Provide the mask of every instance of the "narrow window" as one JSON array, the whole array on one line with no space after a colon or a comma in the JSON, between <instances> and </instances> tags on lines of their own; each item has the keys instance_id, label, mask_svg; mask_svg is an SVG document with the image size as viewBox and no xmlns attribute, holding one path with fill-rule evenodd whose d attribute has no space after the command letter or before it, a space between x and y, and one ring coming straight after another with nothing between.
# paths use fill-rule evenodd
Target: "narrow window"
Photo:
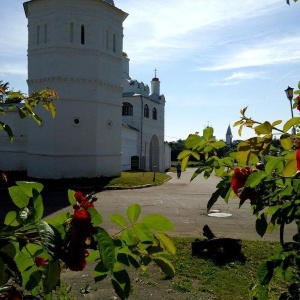
<instances>
[{"instance_id":1,"label":"narrow window","mask_svg":"<svg viewBox=\"0 0 300 300\"><path fill-rule=\"evenodd\" d=\"M131 115L132 117L133 113L133 108L132 104L128 103L129 102L124 102L122 108L122 115L125 116L129 116Z\"/></svg>"},{"instance_id":2,"label":"narrow window","mask_svg":"<svg viewBox=\"0 0 300 300\"><path fill-rule=\"evenodd\" d=\"M40 27L38 24L37 29L37 33L36 31L37 37L37 45L39 45L40 41Z\"/></svg>"},{"instance_id":3,"label":"narrow window","mask_svg":"<svg viewBox=\"0 0 300 300\"><path fill-rule=\"evenodd\" d=\"M145 104L144 107L144 117L149 118L149 108L147 104Z\"/></svg>"},{"instance_id":4,"label":"narrow window","mask_svg":"<svg viewBox=\"0 0 300 300\"><path fill-rule=\"evenodd\" d=\"M74 41L74 24L72 23L70 23L70 42L73 43Z\"/></svg>"},{"instance_id":5,"label":"narrow window","mask_svg":"<svg viewBox=\"0 0 300 300\"><path fill-rule=\"evenodd\" d=\"M153 108L152 113L152 119L157 120L157 112L156 108Z\"/></svg>"},{"instance_id":6,"label":"narrow window","mask_svg":"<svg viewBox=\"0 0 300 300\"><path fill-rule=\"evenodd\" d=\"M106 30L106 35L105 33L106 39L106 50L110 49L109 48L109 32L110 31Z\"/></svg>"},{"instance_id":7,"label":"narrow window","mask_svg":"<svg viewBox=\"0 0 300 300\"><path fill-rule=\"evenodd\" d=\"M44 42L46 45L47 41L47 24L44 24Z\"/></svg>"},{"instance_id":8,"label":"narrow window","mask_svg":"<svg viewBox=\"0 0 300 300\"><path fill-rule=\"evenodd\" d=\"M116 34L113 34L113 52L116 52Z\"/></svg>"},{"instance_id":9,"label":"narrow window","mask_svg":"<svg viewBox=\"0 0 300 300\"><path fill-rule=\"evenodd\" d=\"M82 45L85 44L85 28L83 24L81 27L81 43Z\"/></svg>"}]
</instances>

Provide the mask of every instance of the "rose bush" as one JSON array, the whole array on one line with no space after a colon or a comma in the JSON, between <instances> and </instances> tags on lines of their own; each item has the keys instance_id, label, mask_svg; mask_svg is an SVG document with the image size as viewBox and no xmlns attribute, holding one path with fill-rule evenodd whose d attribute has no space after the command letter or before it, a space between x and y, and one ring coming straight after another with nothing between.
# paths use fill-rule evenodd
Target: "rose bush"
<instances>
[{"instance_id":1,"label":"rose bush","mask_svg":"<svg viewBox=\"0 0 300 300\"><path fill-rule=\"evenodd\" d=\"M141 209L139 205L135 203L129 206L127 210L127 218L119 214L112 214L111 219L121 230L115 235L111 237L101 225L102 217L95 208L93 203L96 199L92 196L69 190L68 197L73 210L72 212L63 213L52 219L43 219L44 208L41 193L43 187L41 183L27 182L17 182L16 186L9 188L9 194L17 209L7 213L1 226L0 239L0 298L9 299L51 299L55 293L60 294L64 286L60 279L61 271L67 268L73 271L82 271L88 262L98 262L94 271L94 278L96 282L110 276L114 288L120 299L128 299L130 292L130 279L125 268L146 268L152 261L158 265L167 276L173 277L175 273L173 265L167 258L167 254L175 254L175 245L164 231L173 230L173 225L169 220L158 214L147 215L139 220Z\"/></svg>"},{"instance_id":2,"label":"rose bush","mask_svg":"<svg viewBox=\"0 0 300 300\"><path fill-rule=\"evenodd\" d=\"M280 299L300 299L300 229L300 152L299 148L300 136L299 129L297 134L289 133L291 128L300 126L300 117L291 118L280 127L282 120L258 122L246 116L246 107L241 112L241 117L239 121L235 122L234 126L239 126L240 136L244 127L254 129L255 136L239 143L237 151L225 156L216 155L225 147L224 141L217 141L213 136L213 128L209 127L204 130L202 138L198 133L189 135L185 142L185 148L177 158L182 160L183 169L187 167L188 160L191 155L196 158L205 157L204 164L198 168L192 176L191 181L201 173L207 179L212 173L221 178L207 205L208 212L220 197L228 203L231 198L238 197L240 208L246 201L250 202L252 212L256 218L256 231L261 237L278 229L280 234L281 251L260 266L258 273L258 285L252 289L250 294L253 299L268 299L269 284L273 282L277 276L281 278L290 278L292 283L287 286L287 291L280 295ZM284 241L284 230L285 226L292 223L296 224L295 234L292 241ZM272 151L279 151L272 145L274 133L280 133L280 147L279 156L272 155ZM300 81L294 101L293 108L299 107Z\"/></svg>"},{"instance_id":3,"label":"rose bush","mask_svg":"<svg viewBox=\"0 0 300 300\"><path fill-rule=\"evenodd\" d=\"M172 241L165 232L175 229L173 224L163 216L158 214L149 214L140 219L141 207L135 203L129 206L127 210L127 217L116 213L111 215L111 220L121 229L111 237L106 230L100 226L102 222L102 217L93 204L96 198L91 195L85 195L79 191L68 190L68 198L73 211L67 213L63 213L52 219L44 219L44 208L42 196L43 185L39 183L18 181L15 186L9 188L9 194L15 206L15 210L7 212L4 220L0 222L0 299L16 300L23 299L52 299L54 294L60 299L66 300L70 298L65 284L60 279L62 270L67 268L73 271L82 271L89 262L97 262L93 275L96 282L100 281L109 276L117 295L122 299L128 299L130 292L130 280L126 268L140 268L145 269L153 261L167 276L173 277L175 273L174 267L167 257L169 253L174 254L176 250ZM42 121L35 112L35 108L40 104L55 117L56 111L53 101L58 99L58 95L55 91L47 89L34 93L29 98L21 93L8 90L8 84L0 82L0 101L5 105L0 107L0 113L5 116L7 110L18 110L20 117L32 117L40 126ZM0 130L5 130L12 142L13 133L10 127L4 121L0 121ZM2 180L6 180L6 174L2 172Z\"/></svg>"}]
</instances>

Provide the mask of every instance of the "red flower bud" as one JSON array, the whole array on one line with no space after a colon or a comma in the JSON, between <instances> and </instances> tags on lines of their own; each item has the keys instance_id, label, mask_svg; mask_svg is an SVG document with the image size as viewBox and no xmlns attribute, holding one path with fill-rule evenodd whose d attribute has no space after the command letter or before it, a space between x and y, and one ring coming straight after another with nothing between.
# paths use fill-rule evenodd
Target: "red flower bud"
<instances>
[{"instance_id":1,"label":"red flower bud","mask_svg":"<svg viewBox=\"0 0 300 300\"><path fill-rule=\"evenodd\" d=\"M45 258L35 257L35 263L38 268L43 265L46 264L47 260Z\"/></svg>"}]
</instances>

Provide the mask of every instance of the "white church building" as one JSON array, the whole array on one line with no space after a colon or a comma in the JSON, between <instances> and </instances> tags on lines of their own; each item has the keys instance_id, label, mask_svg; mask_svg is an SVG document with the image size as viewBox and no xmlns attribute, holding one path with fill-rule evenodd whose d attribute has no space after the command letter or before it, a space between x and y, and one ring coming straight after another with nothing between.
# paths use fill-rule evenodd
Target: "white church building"
<instances>
[{"instance_id":1,"label":"white church building","mask_svg":"<svg viewBox=\"0 0 300 300\"><path fill-rule=\"evenodd\" d=\"M7 112L4 121L10 125L14 134L14 143L10 143L4 131L0 131L0 152L1 158L0 169L5 171L14 170L27 170L28 176L36 178L61 178L117 176L124 170L136 169L164 171L171 166L170 147L164 141L165 107L165 98L160 92L160 81L155 75L151 82L151 87L130 77L129 72L129 58L123 51L123 23L128 14L116 7L113 0L32 0L24 3L24 8L28 23L28 87L29 93L48 87L56 90L61 98L55 102L57 113L54 120L43 108L38 108L38 114L44 122L40 127L31 119L20 120L17 112Z\"/></svg>"}]
</instances>

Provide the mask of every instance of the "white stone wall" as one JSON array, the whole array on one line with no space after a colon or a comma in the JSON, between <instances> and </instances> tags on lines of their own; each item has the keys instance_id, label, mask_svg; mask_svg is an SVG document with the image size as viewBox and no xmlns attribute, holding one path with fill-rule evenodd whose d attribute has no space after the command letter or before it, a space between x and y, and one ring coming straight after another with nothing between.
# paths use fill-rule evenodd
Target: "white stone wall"
<instances>
[{"instance_id":1,"label":"white stone wall","mask_svg":"<svg viewBox=\"0 0 300 300\"><path fill-rule=\"evenodd\" d=\"M129 170L131 169L131 157L134 156L139 156L138 152L137 151L138 149L137 144L139 133L138 131L131 128L123 124L122 129L122 171Z\"/></svg>"},{"instance_id":2,"label":"white stone wall","mask_svg":"<svg viewBox=\"0 0 300 300\"><path fill-rule=\"evenodd\" d=\"M27 166L27 122L35 122L32 120L24 119L20 119L18 111L14 110L15 111L6 111L6 115L0 115L0 120L8 125L12 130L14 135L13 142L11 142L6 132L3 130L0 131L0 146L1 151L0 170L5 171L22 171L26 170Z\"/></svg>"},{"instance_id":3,"label":"white stone wall","mask_svg":"<svg viewBox=\"0 0 300 300\"><path fill-rule=\"evenodd\" d=\"M27 10L29 34L28 59L28 80L29 90L39 90L47 86L56 89L60 96L57 106L57 116L54 121L43 110L39 112L45 122L41 129L29 125L28 142L28 175L33 177L48 178L79 177L118 176L121 171L121 141L122 137L121 102L122 89L121 85L123 42L123 21L128 15L115 7L103 1L57 0L45 0L41 1L32 1L27 4ZM45 27L48 31L45 37Z\"/></svg>"}]
</instances>

